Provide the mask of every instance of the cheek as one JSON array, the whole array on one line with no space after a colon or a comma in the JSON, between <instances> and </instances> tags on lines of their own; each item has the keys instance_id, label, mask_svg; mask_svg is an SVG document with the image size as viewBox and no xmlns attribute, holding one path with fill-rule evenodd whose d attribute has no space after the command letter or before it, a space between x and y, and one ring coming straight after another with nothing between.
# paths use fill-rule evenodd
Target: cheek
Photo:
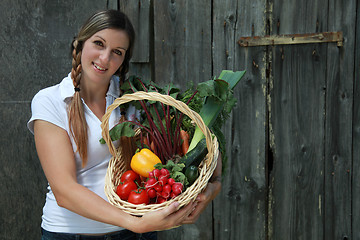
<instances>
[{"instance_id":1,"label":"cheek","mask_svg":"<svg viewBox=\"0 0 360 240\"><path fill-rule=\"evenodd\" d=\"M114 62L114 69L115 67L117 72L118 68L119 70L122 65L124 61L124 58L122 58Z\"/></svg>"},{"instance_id":2,"label":"cheek","mask_svg":"<svg viewBox=\"0 0 360 240\"><path fill-rule=\"evenodd\" d=\"M85 49L85 52L83 49L81 57L81 62L86 64L87 63L90 61L91 61L91 55L92 57L91 52L91 51Z\"/></svg>"},{"instance_id":3,"label":"cheek","mask_svg":"<svg viewBox=\"0 0 360 240\"><path fill-rule=\"evenodd\" d=\"M87 42L84 45L83 50L82 48L81 60L82 64L88 64L92 62L96 54L96 51L89 46Z\"/></svg>"}]
</instances>

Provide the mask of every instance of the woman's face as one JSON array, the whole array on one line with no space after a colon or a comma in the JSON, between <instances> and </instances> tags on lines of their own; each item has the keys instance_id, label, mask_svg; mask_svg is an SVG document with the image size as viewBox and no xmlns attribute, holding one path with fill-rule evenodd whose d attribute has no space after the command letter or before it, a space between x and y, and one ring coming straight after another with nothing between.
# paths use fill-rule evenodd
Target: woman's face
<instances>
[{"instance_id":1,"label":"woman's face","mask_svg":"<svg viewBox=\"0 0 360 240\"><path fill-rule=\"evenodd\" d=\"M104 29L94 34L94 35L84 42L81 58L82 72L82 80L88 81L92 81L95 83L105 84L107 86L111 77L120 67L124 60L126 52L129 46L129 39L125 31L121 30L113 29Z\"/></svg>"}]
</instances>

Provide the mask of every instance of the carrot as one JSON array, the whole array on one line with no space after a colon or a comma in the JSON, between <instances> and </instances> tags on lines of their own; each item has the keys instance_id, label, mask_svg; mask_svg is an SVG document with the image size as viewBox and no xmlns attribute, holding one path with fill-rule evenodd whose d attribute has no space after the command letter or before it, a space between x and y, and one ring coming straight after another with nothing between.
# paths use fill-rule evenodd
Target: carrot
<instances>
[{"instance_id":1,"label":"carrot","mask_svg":"<svg viewBox=\"0 0 360 240\"><path fill-rule=\"evenodd\" d=\"M151 141L150 148L153 152L154 153L157 155L157 153L154 141Z\"/></svg>"},{"instance_id":2,"label":"carrot","mask_svg":"<svg viewBox=\"0 0 360 240\"><path fill-rule=\"evenodd\" d=\"M185 130L181 130L180 133L180 138L182 141L181 145L182 155L185 155L187 152L189 148L189 135Z\"/></svg>"},{"instance_id":3,"label":"carrot","mask_svg":"<svg viewBox=\"0 0 360 240\"><path fill-rule=\"evenodd\" d=\"M148 147L150 147L149 141L148 140L146 136L143 136L142 141L142 143Z\"/></svg>"}]
</instances>

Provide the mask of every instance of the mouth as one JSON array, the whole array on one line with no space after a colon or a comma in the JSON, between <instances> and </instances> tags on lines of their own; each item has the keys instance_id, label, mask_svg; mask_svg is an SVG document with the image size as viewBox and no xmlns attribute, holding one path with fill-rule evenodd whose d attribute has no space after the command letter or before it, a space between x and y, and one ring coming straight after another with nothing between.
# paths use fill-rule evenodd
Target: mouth
<instances>
[{"instance_id":1,"label":"mouth","mask_svg":"<svg viewBox=\"0 0 360 240\"><path fill-rule=\"evenodd\" d=\"M108 69L101 67L95 63L93 63L94 67L100 71L105 71Z\"/></svg>"}]
</instances>

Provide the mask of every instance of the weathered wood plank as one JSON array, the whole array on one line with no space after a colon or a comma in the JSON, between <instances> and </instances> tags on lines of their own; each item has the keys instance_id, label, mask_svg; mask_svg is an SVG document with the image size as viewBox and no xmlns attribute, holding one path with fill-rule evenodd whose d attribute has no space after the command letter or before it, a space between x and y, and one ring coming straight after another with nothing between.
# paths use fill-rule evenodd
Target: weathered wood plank
<instances>
[{"instance_id":1,"label":"weathered wood plank","mask_svg":"<svg viewBox=\"0 0 360 240\"><path fill-rule=\"evenodd\" d=\"M174 0L159 0L153 2L154 12L154 59L154 80L163 86L171 82L183 89L188 86L187 82L197 83L211 78L211 2L203 0L198 1ZM212 212L210 206L202 215L195 225L188 225L175 229L159 233L159 239L212 239Z\"/></svg>"},{"instance_id":2,"label":"weathered wood plank","mask_svg":"<svg viewBox=\"0 0 360 240\"><path fill-rule=\"evenodd\" d=\"M204 0L193 1L179 0L160 0L154 2L154 58L155 78L157 82L164 83L172 82L185 87L187 82L192 81L196 83L200 81L208 80L211 76L211 2Z\"/></svg>"},{"instance_id":3,"label":"weathered wood plank","mask_svg":"<svg viewBox=\"0 0 360 240\"><path fill-rule=\"evenodd\" d=\"M227 152L229 157L223 183L222 192L214 202L214 239L266 239L266 195L267 191L265 170L266 124L266 73L265 56L266 52L264 47L242 48L236 43L240 36L265 35L265 22L262 17L266 7L266 1L249 1L243 0L233 1L215 0L213 6L213 75L218 75L222 69L239 70L247 70L246 75L235 89L234 93L239 101L224 129L224 133L227 140Z\"/></svg>"},{"instance_id":4,"label":"weathered wood plank","mask_svg":"<svg viewBox=\"0 0 360 240\"><path fill-rule=\"evenodd\" d=\"M331 0L329 1L328 26L330 32L336 29L343 31L345 41L343 47L339 48L329 44L327 48L327 75L326 108L325 149L325 219L325 239L356 239L351 236L352 230L359 230L358 225L353 229L351 227L351 214L358 215L358 212L352 212L352 158L352 142L353 100L353 88L355 39L356 7L358 1L352 0L344 2ZM360 199L354 199L356 202Z\"/></svg>"},{"instance_id":5,"label":"weathered wood plank","mask_svg":"<svg viewBox=\"0 0 360 240\"><path fill-rule=\"evenodd\" d=\"M144 63L148 63L150 56L150 42L151 44L150 37L150 0L119 0L119 9L127 14L133 25L136 33L136 38L133 55L131 62Z\"/></svg>"},{"instance_id":6,"label":"weathered wood plank","mask_svg":"<svg viewBox=\"0 0 360 240\"><path fill-rule=\"evenodd\" d=\"M360 15L357 14L356 22L356 32L355 41L356 45L354 51L355 57L354 86L353 96L354 100L353 115L353 154L353 164L351 172L352 182L352 197L351 201L352 205L352 212L351 216L352 226L352 235L349 239L360 239L360 230L358 226L360 226L360 214L358 214L360 211L360 153L360 67L359 69L360 63ZM360 11L360 4L357 4L357 13L359 13Z\"/></svg>"},{"instance_id":7,"label":"weathered wood plank","mask_svg":"<svg viewBox=\"0 0 360 240\"><path fill-rule=\"evenodd\" d=\"M119 4L118 0L107 0L107 4L106 8L109 9L119 10L118 9L118 2Z\"/></svg>"},{"instance_id":8,"label":"weathered wood plank","mask_svg":"<svg viewBox=\"0 0 360 240\"><path fill-rule=\"evenodd\" d=\"M323 209L324 199L323 192L324 182L323 169L324 159L323 155L324 147L324 117L325 96L324 92L325 76L325 56L319 56L321 61L315 60L311 53L313 49L303 46L275 48L273 63L274 71L271 94L271 109L270 113L271 127L273 134L271 138L271 147L274 153L273 170L270 175L271 183L271 205L269 213L272 217L269 228L272 239L322 239L323 229ZM316 51L322 50L316 47Z\"/></svg>"},{"instance_id":9,"label":"weathered wood plank","mask_svg":"<svg viewBox=\"0 0 360 240\"><path fill-rule=\"evenodd\" d=\"M271 73L269 107L270 129L270 146L273 152L273 170L269 173L271 183L270 187L269 226L269 239L323 239L323 232L324 224L323 220L324 208L324 156L325 93L324 88L326 84L326 44L308 44L306 45L280 46L271 48L272 75ZM310 33L320 31L325 31L327 18L326 13L323 9L327 9L327 2L320 0L310 2L294 1L276 1L269 5L273 16L270 20L271 28L271 34L277 34Z\"/></svg>"},{"instance_id":10,"label":"weathered wood plank","mask_svg":"<svg viewBox=\"0 0 360 240\"><path fill-rule=\"evenodd\" d=\"M136 1L124 0L119 0L119 9L127 14L133 25L136 33L135 45L128 75L136 75L142 78L147 79L152 79L152 66L150 58L151 53L150 50L151 50L150 46L152 43L152 35L150 29L153 23L152 21L151 14L152 9L150 0L140 0Z\"/></svg>"}]
</instances>

